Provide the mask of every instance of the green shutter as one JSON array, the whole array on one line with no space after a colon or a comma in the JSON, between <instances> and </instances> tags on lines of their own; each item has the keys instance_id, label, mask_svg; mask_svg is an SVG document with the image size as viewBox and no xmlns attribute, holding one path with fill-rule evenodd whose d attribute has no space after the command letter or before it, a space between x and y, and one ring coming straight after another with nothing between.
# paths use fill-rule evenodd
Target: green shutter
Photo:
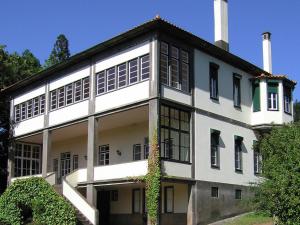
<instances>
[{"instance_id":1,"label":"green shutter","mask_svg":"<svg viewBox=\"0 0 300 225\"><path fill-rule=\"evenodd\" d=\"M256 82L254 83L253 84L253 111L256 112L260 111L260 84Z\"/></svg>"},{"instance_id":2,"label":"green shutter","mask_svg":"<svg viewBox=\"0 0 300 225\"><path fill-rule=\"evenodd\" d=\"M268 93L278 93L278 83L272 82L268 82Z\"/></svg>"}]
</instances>

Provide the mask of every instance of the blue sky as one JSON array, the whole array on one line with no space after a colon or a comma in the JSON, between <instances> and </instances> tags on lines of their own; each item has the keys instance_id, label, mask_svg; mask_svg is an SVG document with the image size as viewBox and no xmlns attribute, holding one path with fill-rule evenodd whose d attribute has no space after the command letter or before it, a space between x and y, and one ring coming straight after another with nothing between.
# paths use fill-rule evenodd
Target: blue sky
<instances>
[{"instance_id":1,"label":"blue sky","mask_svg":"<svg viewBox=\"0 0 300 225\"><path fill-rule=\"evenodd\" d=\"M3 0L0 5L1 9L2 25L0 31L0 44L7 44L7 50L21 52L26 49L30 49L43 63L49 55L57 36L61 33L65 34L69 40L71 53L74 54L86 49L98 43L108 39L153 18L158 14L163 18L199 36L208 41L213 42L214 38L213 15L213 0L124 0L97 1L93 0L53 0L49 1L31 0L24 1L10 0ZM299 59L300 47L299 41L300 33L300 0L285 0L242 0L229 0L229 39L231 52L253 63L258 66L262 66L262 48L261 33L269 30L272 34L273 68L273 74L286 74L293 80L300 81L300 63ZM300 88L295 88L295 98L300 100Z\"/></svg>"}]
</instances>

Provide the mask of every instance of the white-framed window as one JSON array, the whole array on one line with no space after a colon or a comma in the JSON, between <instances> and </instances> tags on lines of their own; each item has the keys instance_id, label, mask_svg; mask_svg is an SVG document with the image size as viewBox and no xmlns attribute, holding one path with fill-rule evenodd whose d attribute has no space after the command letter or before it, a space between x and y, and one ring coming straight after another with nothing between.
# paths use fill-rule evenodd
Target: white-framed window
<instances>
[{"instance_id":1,"label":"white-framed window","mask_svg":"<svg viewBox=\"0 0 300 225\"><path fill-rule=\"evenodd\" d=\"M64 106L65 104L65 87L62 87L58 89L58 106L59 108Z\"/></svg>"},{"instance_id":2,"label":"white-framed window","mask_svg":"<svg viewBox=\"0 0 300 225\"><path fill-rule=\"evenodd\" d=\"M27 118L31 118L32 117L33 109L32 111L33 107L33 100L31 99L32 100L28 100L27 103Z\"/></svg>"},{"instance_id":3,"label":"white-framed window","mask_svg":"<svg viewBox=\"0 0 300 225\"><path fill-rule=\"evenodd\" d=\"M141 212L141 193L140 189L133 189L132 192L132 204L133 204L132 208L132 212L135 214L137 214Z\"/></svg>"},{"instance_id":4,"label":"white-framed window","mask_svg":"<svg viewBox=\"0 0 300 225\"><path fill-rule=\"evenodd\" d=\"M268 85L268 110L274 111L278 110L278 83L276 82L269 82Z\"/></svg>"},{"instance_id":5,"label":"white-framed window","mask_svg":"<svg viewBox=\"0 0 300 225\"><path fill-rule=\"evenodd\" d=\"M69 105L73 103L73 85L72 83L67 85L66 86L66 105Z\"/></svg>"},{"instance_id":6,"label":"white-framed window","mask_svg":"<svg viewBox=\"0 0 300 225\"><path fill-rule=\"evenodd\" d=\"M98 73L97 74L96 78L97 82L97 95L104 93L106 91L105 86L105 71L102 71Z\"/></svg>"},{"instance_id":7,"label":"white-framed window","mask_svg":"<svg viewBox=\"0 0 300 225\"><path fill-rule=\"evenodd\" d=\"M138 82L138 59L137 58L130 61L129 62L129 84L132 84Z\"/></svg>"},{"instance_id":8,"label":"white-framed window","mask_svg":"<svg viewBox=\"0 0 300 225\"><path fill-rule=\"evenodd\" d=\"M126 63L124 63L122 64L117 67L118 69L118 86L119 88L123 87L127 85L127 68Z\"/></svg>"},{"instance_id":9,"label":"white-framed window","mask_svg":"<svg viewBox=\"0 0 300 225\"><path fill-rule=\"evenodd\" d=\"M242 165L242 146L243 138L239 136L235 136L234 145L235 143L235 170L237 171L241 171L243 170Z\"/></svg>"},{"instance_id":10,"label":"white-framed window","mask_svg":"<svg viewBox=\"0 0 300 225\"><path fill-rule=\"evenodd\" d=\"M15 122L19 122L21 119L20 105L16 105L15 108Z\"/></svg>"},{"instance_id":11,"label":"white-framed window","mask_svg":"<svg viewBox=\"0 0 300 225\"><path fill-rule=\"evenodd\" d=\"M133 147L133 159L134 161L139 160L141 160L141 156L142 152L141 149L141 145L139 144L134 144Z\"/></svg>"},{"instance_id":12,"label":"white-framed window","mask_svg":"<svg viewBox=\"0 0 300 225\"><path fill-rule=\"evenodd\" d=\"M219 168L220 164L219 153L219 144L220 132L216 130L211 130L211 167Z\"/></svg>"},{"instance_id":13,"label":"white-framed window","mask_svg":"<svg viewBox=\"0 0 300 225\"><path fill-rule=\"evenodd\" d=\"M141 57L140 60L141 76L141 80L145 80L149 78L150 72L150 59L149 54L146 55Z\"/></svg>"},{"instance_id":14,"label":"white-framed window","mask_svg":"<svg viewBox=\"0 0 300 225\"><path fill-rule=\"evenodd\" d=\"M177 88L177 89L181 88L179 86L179 49L173 46L171 48L171 87Z\"/></svg>"},{"instance_id":15,"label":"white-framed window","mask_svg":"<svg viewBox=\"0 0 300 225\"><path fill-rule=\"evenodd\" d=\"M89 98L89 93L90 95L89 91L90 91L89 87L90 85L90 81L89 77L87 77L83 79L83 99L85 99Z\"/></svg>"},{"instance_id":16,"label":"white-framed window","mask_svg":"<svg viewBox=\"0 0 300 225\"><path fill-rule=\"evenodd\" d=\"M82 80L79 80L75 82L74 85L74 102L76 102L81 101L82 97Z\"/></svg>"},{"instance_id":17,"label":"white-framed window","mask_svg":"<svg viewBox=\"0 0 300 225\"><path fill-rule=\"evenodd\" d=\"M53 90L55 91L51 91L50 94L51 103L50 105L50 109L53 110L57 108L57 90Z\"/></svg>"},{"instance_id":18,"label":"white-framed window","mask_svg":"<svg viewBox=\"0 0 300 225\"><path fill-rule=\"evenodd\" d=\"M21 104L21 119L24 120L27 118L26 113L26 102L25 102Z\"/></svg>"},{"instance_id":19,"label":"white-framed window","mask_svg":"<svg viewBox=\"0 0 300 225\"><path fill-rule=\"evenodd\" d=\"M169 186L164 188L164 198L165 196L164 202L165 208L164 206L165 210L165 213L173 213L174 211L174 188L173 186Z\"/></svg>"},{"instance_id":20,"label":"white-framed window","mask_svg":"<svg viewBox=\"0 0 300 225\"><path fill-rule=\"evenodd\" d=\"M39 110L40 112L39 108L39 104L40 100L39 102L39 97L35 98L33 100L33 108L34 106L33 114L34 116L39 115Z\"/></svg>"},{"instance_id":21,"label":"white-framed window","mask_svg":"<svg viewBox=\"0 0 300 225\"><path fill-rule=\"evenodd\" d=\"M43 114L45 110L45 95L41 95L40 98L40 114Z\"/></svg>"},{"instance_id":22,"label":"white-framed window","mask_svg":"<svg viewBox=\"0 0 300 225\"><path fill-rule=\"evenodd\" d=\"M99 146L98 159L98 165L109 165L109 145L101 145L103 146Z\"/></svg>"},{"instance_id":23,"label":"white-framed window","mask_svg":"<svg viewBox=\"0 0 300 225\"><path fill-rule=\"evenodd\" d=\"M107 91L111 91L116 89L116 71L115 67L113 67L111 68L106 71L107 83Z\"/></svg>"}]
</instances>

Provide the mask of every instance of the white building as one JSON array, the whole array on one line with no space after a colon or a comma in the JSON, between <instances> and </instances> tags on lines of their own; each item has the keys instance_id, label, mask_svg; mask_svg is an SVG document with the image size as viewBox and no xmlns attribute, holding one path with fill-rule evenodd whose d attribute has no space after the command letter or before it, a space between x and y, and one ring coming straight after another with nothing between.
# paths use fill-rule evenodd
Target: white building
<instances>
[{"instance_id":1,"label":"white building","mask_svg":"<svg viewBox=\"0 0 300 225\"><path fill-rule=\"evenodd\" d=\"M158 17L111 39L73 56L66 62L52 67L18 83L2 91L11 97L11 117L16 123L14 130L14 138L16 142L9 160L9 181L30 176L43 176L52 184L61 184L63 195L93 224L119 225L128 224L145 224L145 185L129 178L146 175L147 171L147 159L150 149L148 143L156 129L159 135L161 157L162 183L160 207L160 222L164 225L205 224L210 221L240 213L246 210L241 204L241 200L250 196L249 183L257 181L260 170L260 154L253 151L252 145L261 133L275 125L280 125L293 121L292 94L295 83L284 76L271 75L271 58L270 33L263 33L264 59L264 70L234 55L229 52L227 20L227 0L215 0L215 22L216 44L212 44L163 20Z\"/></svg>"}]
</instances>

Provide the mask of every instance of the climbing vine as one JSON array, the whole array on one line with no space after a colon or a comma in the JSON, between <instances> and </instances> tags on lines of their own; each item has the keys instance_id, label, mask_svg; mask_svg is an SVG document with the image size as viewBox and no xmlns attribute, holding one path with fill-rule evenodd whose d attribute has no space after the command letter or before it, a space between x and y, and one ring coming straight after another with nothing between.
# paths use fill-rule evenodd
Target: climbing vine
<instances>
[{"instance_id":1,"label":"climbing vine","mask_svg":"<svg viewBox=\"0 0 300 225\"><path fill-rule=\"evenodd\" d=\"M151 141L151 149L148 160L148 172L146 176L145 175L146 191L146 201L148 213L148 218L149 220L151 225L155 225L159 222L157 221L159 210L158 208L159 204L160 191L161 181L161 172L160 168L159 151L158 139L157 134L157 130L155 130Z\"/></svg>"}]
</instances>

